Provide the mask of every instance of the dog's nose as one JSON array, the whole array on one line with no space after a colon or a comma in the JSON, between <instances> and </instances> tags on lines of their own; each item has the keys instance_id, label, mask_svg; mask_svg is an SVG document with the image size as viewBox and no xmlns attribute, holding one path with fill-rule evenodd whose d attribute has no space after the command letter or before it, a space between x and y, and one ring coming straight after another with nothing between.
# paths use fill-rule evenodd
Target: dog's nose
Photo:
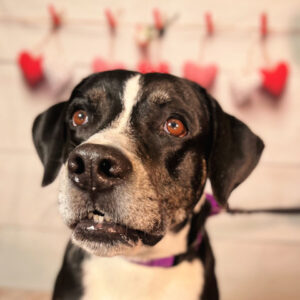
<instances>
[{"instance_id":1,"label":"dog's nose","mask_svg":"<svg viewBox=\"0 0 300 300\"><path fill-rule=\"evenodd\" d=\"M117 149L106 145L88 144L88 143L77 147L69 154L68 165L69 177L75 184L75 185L84 190L89 190L95 192L100 192L122 183L130 174L132 170L132 165L128 158L123 153Z\"/></svg>"}]
</instances>

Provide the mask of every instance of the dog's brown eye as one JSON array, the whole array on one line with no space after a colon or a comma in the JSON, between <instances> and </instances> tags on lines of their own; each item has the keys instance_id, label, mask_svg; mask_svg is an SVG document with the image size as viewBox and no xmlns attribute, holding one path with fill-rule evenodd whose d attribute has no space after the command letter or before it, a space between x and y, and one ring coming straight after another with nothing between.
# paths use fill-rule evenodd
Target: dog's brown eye
<instances>
[{"instance_id":1,"label":"dog's brown eye","mask_svg":"<svg viewBox=\"0 0 300 300\"><path fill-rule=\"evenodd\" d=\"M74 113L72 118L73 126L80 126L86 124L88 121L88 117L87 113L83 110L79 110Z\"/></svg>"},{"instance_id":2,"label":"dog's brown eye","mask_svg":"<svg viewBox=\"0 0 300 300\"><path fill-rule=\"evenodd\" d=\"M174 136L179 137L183 137L187 134L187 130L183 123L179 120L174 118L170 118L165 122L164 129L166 132Z\"/></svg>"}]
</instances>

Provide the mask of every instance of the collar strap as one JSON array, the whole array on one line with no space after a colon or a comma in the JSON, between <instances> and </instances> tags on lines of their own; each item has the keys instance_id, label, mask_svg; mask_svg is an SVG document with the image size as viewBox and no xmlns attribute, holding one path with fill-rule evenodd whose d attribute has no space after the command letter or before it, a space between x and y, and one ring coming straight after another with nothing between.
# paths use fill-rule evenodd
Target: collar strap
<instances>
[{"instance_id":1,"label":"collar strap","mask_svg":"<svg viewBox=\"0 0 300 300\"><path fill-rule=\"evenodd\" d=\"M146 266L149 267L157 267L168 268L178 264L176 262L177 258L186 256L187 252L182 254L167 257L161 258L145 261L138 261L130 260L130 262L140 265ZM206 200L210 205L210 212L209 216L217 215L221 210L221 208L218 204L215 198L210 194L206 194ZM192 245L188 252L192 251L196 253L200 246L203 240L203 234L202 230L198 232L198 233L195 240Z\"/></svg>"},{"instance_id":2,"label":"collar strap","mask_svg":"<svg viewBox=\"0 0 300 300\"><path fill-rule=\"evenodd\" d=\"M174 265L175 261L175 256L168 256L170 257L161 258L145 261L130 261L132 262L136 264L137 264L150 267L159 267L168 268Z\"/></svg>"}]
</instances>

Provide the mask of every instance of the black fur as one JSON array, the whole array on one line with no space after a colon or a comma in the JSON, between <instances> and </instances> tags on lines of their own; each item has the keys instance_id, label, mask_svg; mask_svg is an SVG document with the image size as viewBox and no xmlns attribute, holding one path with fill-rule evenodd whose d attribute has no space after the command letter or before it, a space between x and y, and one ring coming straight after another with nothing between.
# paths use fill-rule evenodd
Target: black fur
<instances>
[{"instance_id":1,"label":"black fur","mask_svg":"<svg viewBox=\"0 0 300 300\"><path fill-rule=\"evenodd\" d=\"M59 300L79 300L84 292L82 281L82 263L88 256L88 254L80 248L76 246L69 242L66 248L62 266L60 271L56 279L54 290L53 294L52 299Z\"/></svg>"},{"instance_id":2,"label":"black fur","mask_svg":"<svg viewBox=\"0 0 300 300\"><path fill-rule=\"evenodd\" d=\"M65 112L67 105L66 101L55 105L51 107L45 112L39 115L35 120L33 126L33 140L39 156L44 166L44 175L42 183L42 187L43 186L50 184L56 177L63 162L66 139Z\"/></svg>"},{"instance_id":3,"label":"black fur","mask_svg":"<svg viewBox=\"0 0 300 300\"><path fill-rule=\"evenodd\" d=\"M234 117L224 112L216 101L208 96L210 108L212 112L213 143L209 161L209 175L214 195L221 204L225 204L230 194L239 184L245 180L255 167L258 162L264 147L262 140L255 135L246 125Z\"/></svg>"},{"instance_id":4,"label":"black fur","mask_svg":"<svg viewBox=\"0 0 300 300\"><path fill-rule=\"evenodd\" d=\"M193 209L203 192L207 176L209 177L215 197L221 205L225 205L232 190L247 178L258 162L264 146L262 141L245 124L223 111L219 105L205 90L195 83L167 74L152 73L152 74L141 75L138 102L133 108L130 122L131 126L130 133L133 137L137 151L136 155L140 158L148 173L151 182L161 196L161 199L149 199L160 201L162 218L151 232L141 232L156 236L164 230L163 214L175 215L176 209L183 208L186 212L186 220L179 222L173 221L173 232L178 232L190 219ZM124 92L124 82L138 73L118 70L91 75L76 86L68 102L59 103L38 116L33 124L33 140L44 167L43 186L51 183L56 177L61 166L68 158L71 151L94 134L109 126L122 111L122 96ZM81 265L87 255L84 251L69 243L62 268L57 280L53 299L79 299L84 292L81 280ZM214 268L214 259L207 234L205 232L203 241L198 250L182 256L188 259L201 259L205 269L205 282L201 300L218 300L218 292ZM187 243L188 247L195 239L199 231L204 229L204 224L211 208L206 203L199 213L191 217L191 227ZM164 131L162 126L169 117L175 117L181 120L188 130L188 134L182 138L175 138ZM89 113L89 126L74 127L71 120L74 111L82 109ZM112 213L120 202L113 198L104 203L103 197L94 197L93 201L105 211ZM89 203L82 201L80 209L85 210ZM68 290L72 290L72 294L65 294ZM180 263L179 257L176 263Z\"/></svg>"}]
</instances>

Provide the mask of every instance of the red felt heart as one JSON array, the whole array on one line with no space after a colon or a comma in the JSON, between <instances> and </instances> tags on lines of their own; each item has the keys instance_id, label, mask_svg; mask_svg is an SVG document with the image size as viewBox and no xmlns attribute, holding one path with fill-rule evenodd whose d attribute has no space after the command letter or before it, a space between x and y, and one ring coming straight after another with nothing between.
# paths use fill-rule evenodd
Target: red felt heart
<instances>
[{"instance_id":1,"label":"red felt heart","mask_svg":"<svg viewBox=\"0 0 300 300\"><path fill-rule=\"evenodd\" d=\"M42 56L37 57L33 57L30 53L26 51L22 51L19 55L18 59L18 63L27 82L32 86L36 86L37 84L43 80L44 74L42 64L42 60L43 60Z\"/></svg>"},{"instance_id":2,"label":"red felt heart","mask_svg":"<svg viewBox=\"0 0 300 300\"><path fill-rule=\"evenodd\" d=\"M289 69L288 64L284 62L279 62L274 68L270 69L263 68L260 70L263 77L263 87L274 96L280 96L280 95L284 89L287 81Z\"/></svg>"},{"instance_id":3,"label":"red felt heart","mask_svg":"<svg viewBox=\"0 0 300 300\"><path fill-rule=\"evenodd\" d=\"M99 58L95 58L93 62L92 63L92 68L93 72L101 72L110 70L121 69L125 69L125 65L119 62L113 63L111 64L104 60L105 59Z\"/></svg>"},{"instance_id":4,"label":"red felt heart","mask_svg":"<svg viewBox=\"0 0 300 300\"><path fill-rule=\"evenodd\" d=\"M143 60L139 62L137 66L137 70L141 73L150 73L155 72L164 73L168 73L170 72L170 68L168 63L164 62L161 62L156 65L147 60Z\"/></svg>"},{"instance_id":5,"label":"red felt heart","mask_svg":"<svg viewBox=\"0 0 300 300\"><path fill-rule=\"evenodd\" d=\"M170 68L168 63L164 62L161 62L156 66L157 72L164 73L170 73Z\"/></svg>"},{"instance_id":6,"label":"red felt heart","mask_svg":"<svg viewBox=\"0 0 300 300\"><path fill-rule=\"evenodd\" d=\"M189 61L184 64L183 69L183 76L188 79L194 81L199 84L205 88L210 88L213 84L215 80L218 71L218 67L214 64L206 65L198 65L195 63Z\"/></svg>"}]
</instances>

